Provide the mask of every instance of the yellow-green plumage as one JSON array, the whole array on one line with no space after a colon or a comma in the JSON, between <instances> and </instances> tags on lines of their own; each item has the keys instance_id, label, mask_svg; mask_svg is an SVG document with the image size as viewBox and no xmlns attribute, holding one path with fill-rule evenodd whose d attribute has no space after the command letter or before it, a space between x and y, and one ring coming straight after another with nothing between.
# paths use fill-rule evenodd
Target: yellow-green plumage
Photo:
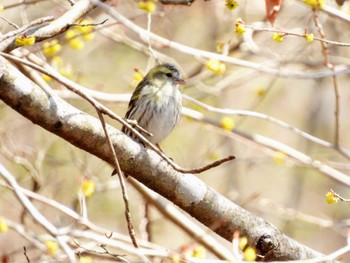
<instances>
[{"instance_id":1,"label":"yellow-green plumage","mask_svg":"<svg viewBox=\"0 0 350 263\"><path fill-rule=\"evenodd\" d=\"M132 120L136 120L139 125L154 136L150 136L143 134L148 140L155 144L159 143L162 140L171 132L177 123L180 117L180 113L182 105L182 97L178 88L179 84L183 84L184 82L178 69L174 66L170 64L161 64L151 69L149 72L139 84L133 92L125 118ZM121 130L134 139L136 138L131 131L124 126Z\"/></svg>"}]
</instances>

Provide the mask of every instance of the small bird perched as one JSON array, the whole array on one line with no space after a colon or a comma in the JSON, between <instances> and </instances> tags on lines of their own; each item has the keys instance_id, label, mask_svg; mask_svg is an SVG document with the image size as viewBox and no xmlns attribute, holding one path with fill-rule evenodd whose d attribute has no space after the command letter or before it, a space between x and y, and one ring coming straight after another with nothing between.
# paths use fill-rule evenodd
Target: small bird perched
<instances>
[{"instance_id":1,"label":"small bird perched","mask_svg":"<svg viewBox=\"0 0 350 263\"><path fill-rule=\"evenodd\" d=\"M180 118L180 113L182 105L182 97L178 88L180 84L184 84L185 83L179 71L174 65L166 63L153 67L135 89L132 95L125 117L127 119L137 121L137 124L153 135L142 134L153 144L157 144L170 134ZM127 127L123 126L122 131L134 139L138 140L134 134Z\"/></svg>"}]
</instances>

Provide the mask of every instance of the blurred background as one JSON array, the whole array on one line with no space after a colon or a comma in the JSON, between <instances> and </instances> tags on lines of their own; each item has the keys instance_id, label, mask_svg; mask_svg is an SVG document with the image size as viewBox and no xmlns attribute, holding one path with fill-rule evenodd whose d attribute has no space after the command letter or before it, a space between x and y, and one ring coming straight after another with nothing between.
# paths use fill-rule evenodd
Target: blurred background
<instances>
[{"instance_id":1,"label":"blurred background","mask_svg":"<svg viewBox=\"0 0 350 263\"><path fill-rule=\"evenodd\" d=\"M158 1L151 15L139 8L139 1L108 1L111 7L145 30L151 16L151 31L167 39L195 49L213 52L253 63L263 69L274 68L286 72L285 77L226 62L214 61L151 41L152 48L164 55L164 60L175 62L181 69L188 84L182 90L183 94L217 108L254 111L278 119L331 144L335 142L335 117L336 101L334 79L330 76L318 79L310 73L321 72L328 74L331 70L325 66L325 55L328 51L328 62L334 64L336 70L350 64L350 48L330 44L327 51L323 50L320 42L315 39L320 35L314 22L315 14L310 6L300 1L283 1L273 25L267 20L265 1L237 1L239 5L235 10L228 10L225 0L196 1L190 6L164 5ZM350 198L350 188L307 163L290 155L289 149L294 149L346 175L350 168L349 157L345 157L332 147L325 147L306 139L292 131L274 124L270 120L213 112L185 99L184 106L202 113L206 119L197 120L185 115L169 137L161 143L162 148L176 163L187 168L198 167L231 154L236 155L236 160L198 175L208 185L246 209L276 225L281 231L307 246L326 254L341 248L347 244L350 211L347 203L328 204L325 197L330 188L345 198ZM79 211L78 198L83 182L90 181L97 185L94 193L86 197L89 220L116 233L127 235L123 201L117 179L110 176L112 169L109 165L35 125L0 101L0 161L16 178L20 185ZM98 8L85 17L85 23L96 23L85 32L67 32L43 43L39 43L27 48L51 64L63 75L90 89L110 94L122 94L131 93L140 79L156 62L148 53L148 44L136 32L132 32ZM0 15L20 27L42 16L61 16L70 6L68 1L46 1L31 4L18 1L1 1L4 8ZM327 40L350 43L350 19L347 0L341 8L333 1L326 1L326 7L338 12L333 14L326 10L317 10L318 18ZM154 209L150 208L152 242L170 250L179 251L181 247L195 241ZM0 179L0 217L10 222L24 225L32 235L41 235L44 231L35 225L12 193ZM350 149L350 106L349 74L336 75L337 87L339 91L339 140L341 148ZM24 262L23 246L27 245L29 254L41 254L14 230L0 234L0 255L10 255L10 259ZM128 186L132 217L139 239L143 232L138 227L143 221L144 201L132 187ZM73 220L42 203L34 202L37 208L54 224L60 226L70 224ZM86 102L69 95L62 96L76 107L96 117L96 111ZM126 112L127 102L101 101L122 117ZM270 28L299 35L283 35L283 42L273 40L273 33L265 30L251 30L251 25L257 29ZM253 139L254 135L262 135L267 140L274 140L274 148L267 147ZM238 17L244 21L246 33L235 34L235 22ZM48 85L60 92L66 88L43 75ZM0 21L3 35L15 28L5 21ZM210 63L224 63L219 72L214 71ZM232 244L214 235L229 250ZM306 32L316 38L309 42L302 36ZM117 122L108 119L109 124L121 128ZM54 51L45 49L59 44ZM292 72L299 72L298 77L293 77ZM343 262L350 260L348 255Z\"/></svg>"}]
</instances>

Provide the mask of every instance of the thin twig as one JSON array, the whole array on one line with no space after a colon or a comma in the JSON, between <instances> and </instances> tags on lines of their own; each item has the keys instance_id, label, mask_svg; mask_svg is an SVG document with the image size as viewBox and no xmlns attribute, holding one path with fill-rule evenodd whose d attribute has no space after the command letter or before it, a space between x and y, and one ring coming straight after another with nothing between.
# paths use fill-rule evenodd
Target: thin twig
<instances>
[{"instance_id":1,"label":"thin twig","mask_svg":"<svg viewBox=\"0 0 350 263\"><path fill-rule=\"evenodd\" d=\"M339 148L340 142L340 119L339 121L340 115L340 98L338 85L337 78L334 74L332 77L335 97L335 112L334 110L335 118L335 122L334 126L335 131L334 138L334 144L336 149ZM335 66L334 64L330 62L329 56L329 52L328 43L324 42L321 42L324 59L324 65L328 68L333 72L335 71ZM319 21L318 14L318 10L315 8L313 8L313 17L314 23L320 35L321 39L326 39L326 35L320 22Z\"/></svg>"},{"instance_id":2,"label":"thin twig","mask_svg":"<svg viewBox=\"0 0 350 263\"><path fill-rule=\"evenodd\" d=\"M90 27L90 26L94 27L99 26L104 24L109 20L107 19L103 20L102 22L96 23L89 23L81 24L73 23L69 25L68 26L68 27L72 27L76 26L81 27Z\"/></svg>"},{"instance_id":3,"label":"thin twig","mask_svg":"<svg viewBox=\"0 0 350 263\"><path fill-rule=\"evenodd\" d=\"M161 3L165 5L186 5L190 6L195 0L160 0Z\"/></svg>"},{"instance_id":4,"label":"thin twig","mask_svg":"<svg viewBox=\"0 0 350 263\"><path fill-rule=\"evenodd\" d=\"M307 35L307 33L302 33L290 32L285 30L281 30L273 28L259 27L254 26L245 24L244 27L249 28L255 31L262 31L275 33L279 33L284 35L285 36L289 36L287 35L294 36L305 38ZM326 38L320 37L314 37L313 40L328 44L342 47L350 47L350 43L327 40Z\"/></svg>"},{"instance_id":5,"label":"thin twig","mask_svg":"<svg viewBox=\"0 0 350 263\"><path fill-rule=\"evenodd\" d=\"M333 190L331 189L330 188L330 192L341 201L346 202L350 202L350 199L345 198L341 196Z\"/></svg>"},{"instance_id":6,"label":"thin twig","mask_svg":"<svg viewBox=\"0 0 350 263\"><path fill-rule=\"evenodd\" d=\"M125 215L127 223L129 235L135 248L139 248L136 238L134 227L131 220L131 215L129 205L128 196L125 183L123 174L121 170L117 156L112 142L109 135L103 115L100 110L96 108L97 112L103 128L106 138L108 144L113 156L114 168L116 169L118 177L120 182L125 209Z\"/></svg>"},{"instance_id":7,"label":"thin twig","mask_svg":"<svg viewBox=\"0 0 350 263\"><path fill-rule=\"evenodd\" d=\"M19 26L9 20L2 16L0 16L0 18L9 24L17 29L19 29Z\"/></svg>"},{"instance_id":8,"label":"thin twig","mask_svg":"<svg viewBox=\"0 0 350 263\"><path fill-rule=\"evenodd\" d=\"M25 246L23 246L23 253L25 257L27 262L30 263L30 260L27 254L27 251Z\"/></svg>"},{"instance_id":9,"label":"thin twig","mask_svg":"<svg viewBox=\"0 0 350 263\"><path fill-rule=\"evenodd\" d=\"M125 262L130 262L125 259L125 255L121 255L112 253L108 251L105 245L101 244L99 245L104 251L102 252L95 250L90 249L83 246L79 244L77 240L73 240L74 244L79 248L81 248L84 252L97 255L106 255L118 260L118 261Z\"/></svg>"},{"instance_id":10,"label":"thin twig","mask_svg":"<svg viewBox=\"0 0 350 263\"><path fill-rule=\"evenodd\" d=\"M152 57L157 61L157 57L156 54L153 49L151 43L151 39L149 35L147 36L148 48L148 49ZM148 13L147 18L147 30L150 34L151 32L151 28L152 14L150 13Z\"/></svg>"},{"instance_id":11,"label":"thin twig","mask_svg":"<svg viewBox=\"0 0 350 263\"><path fill-rule=\"evenodd\" d=\"M4 6L4 10L5 10L19 6L24 5L31 5L36 4L40 2L46 1L48 0L35 0L31 1L25 0L27 1L20 1L19 3L15 3L7 5Z\"/></svg>"}]
</instances>

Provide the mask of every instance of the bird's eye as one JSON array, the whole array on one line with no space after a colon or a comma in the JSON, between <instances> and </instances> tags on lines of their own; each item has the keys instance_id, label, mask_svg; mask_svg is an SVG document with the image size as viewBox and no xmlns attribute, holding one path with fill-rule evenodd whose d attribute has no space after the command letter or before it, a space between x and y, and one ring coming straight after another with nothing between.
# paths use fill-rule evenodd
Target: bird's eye
<instances>
[{"instance_id":1,"label":"bird's eye","mask_svg":"<svg viewBox=\"0 0 350 263\"><path fill-rule=\"evenodd\" d=\"M174 77L173 76L172 73L166 73L166 76L170 78Z\"/></svg>"}]
</instances>

